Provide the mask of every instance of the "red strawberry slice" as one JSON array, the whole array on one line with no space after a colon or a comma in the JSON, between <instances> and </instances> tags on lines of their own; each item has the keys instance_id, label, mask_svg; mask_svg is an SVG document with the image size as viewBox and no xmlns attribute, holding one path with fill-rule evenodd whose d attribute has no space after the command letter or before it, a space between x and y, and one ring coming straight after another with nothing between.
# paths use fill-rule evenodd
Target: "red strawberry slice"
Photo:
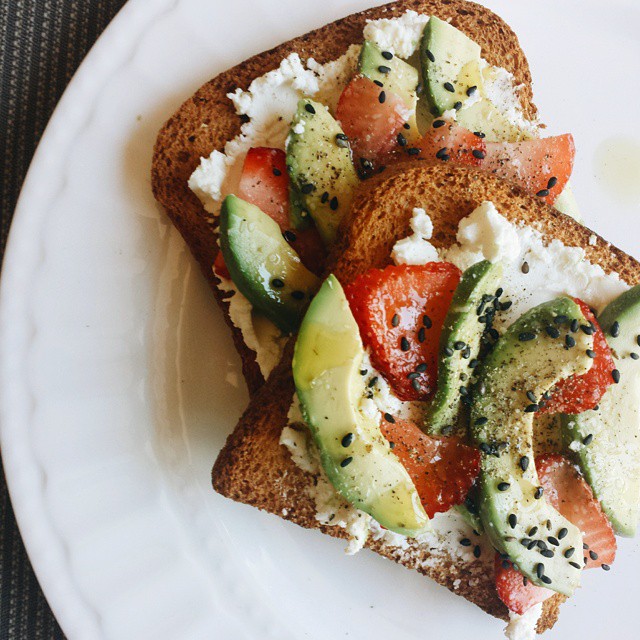
<instances>
[{"instance_id":1,"label":"red strawberry slice","mask_svg":"<svg viewBox=\"0 0 640 640\"><path fill-rule=\"evenodd\" d=\"M327 256L327 252L326 247L320 235L315 226L310 226L305 229L287 230L283 235L299 256L303 264L316 275L321 276L323 272Z\"/></svg>"},{"instance_id":2,"label":"red strawberry slice","mask_svg":"<svg viewBox=\"0 0 640 640\"><path fill-rule=\"evenodd\" d=\"M553 413L576 414L592 409L598 404L609 386L613 383L612 371L616 368L611 351L603 332L588 305L579 299L573 299L580 307L587 322L585 329L590 330L587 325L590 323L594 331L593 362L590 370L585 374L566 379L558 383L549 400L541 405L540 413Z\"/></svg>"},{"instance_id":3,"label":"red strawberry slice","mask_svg":"<svg viewBox=\"0 0 640 640\"><path fill-rule=\"evenodd\" d=\"M521 615L533 606L546 600L554 594L552 590L534 585L517 570L509 560L503 558L500 554L496 553L494 566L496 587L499 597L510 610Z\"/></svg>"},{"instance_id":4,"label":"red strawberry slice","mask_svg":"<svg viewBox=\"0 0 640 640\"><path fill-rule=\"evenodd\" d=\"M278 223L283 232L290 227L289 215L289 179L286 167L286 155L283 150L274 148L256 147L249 150L245 160L237 194L241 198L258 207Z\"/></svg>"},{"instance_id":5,"label":"red strawberry slice","mask_svg":"<svg viewBox=\"0 0 640 640\"><path fill-rule=\"evenodd\" d=\"M460 270L454 264L443 262L435 262L417 266L409 265L389 266L384 269L370 269L344 288L365 345L370 348L373 365L387 378L398 398L405 400L423 400L431 396L435 390L437 375L437 360L440 335L446 314L461 276Z\"/></svg>"},{"instance_id":6,"label":"red strawberry slice","mask_svg":"<svg viewBox=\"0 0 640 640\"><path fill-rule=\"evenodd\" d=\"M553 204L565 187L571 175L575 156L575 146L572 134L565 134L561 136L510 143L486 142L486 157L482 164L482 168L503 178L512 180L522 185L528 192L539 196L549 204Z\"/></svg>"},{"instance_id":7,"label":"red strawberry slice","mask_svg":"<svg viewBox=\"0 0 640 640\"><path fill-rule=\"evenodd\" d=\"M411 114L404 101L397 95L377 85L371 80L362 76L358 76L350 82L341 95L336 112L336 116L349 140L354 155L358 162L358 168L366 171L368 166L364 161L377 165L385 162L385 156L398 147L398 136Z\"/></svg>"},{"instance_id":8,"label":"red strawberry slice","mask_svg":"<svg viewBox=\"0 0 640 640\"><path fill-rule=\"evenodd\" d=\"M463 503L479 473L480 467L480 452L476 449L465 445L456 437L432 437L425 434L412 421L402 420L386 414L381 423L382 434L393 444L393 451L404 465L413 481L424 508L429 517L448 510L452 506Z\"/></svg>"},{"instance_id":9,"label":"red strawberry slice","mask_svg":"<svg viewBox=\"0 0 640 640\"><path fill-rule=\"evenodd\" d=\"M587 568L609 565L614 561L617 547L614 532L598 501L596 500L590 487L569 460L556 454L541 457L535 462L544 495L551 505L584 533L584 556ZM575 554L577 562L581 556L578 549Z\"/></svg>"},{"instance_id":10,"label":"red strawberry slice","mask_svg":"<svg viewBox=\"0 0 640 640\"><path fill-rule=\"evenodd\" d=\"M474 166L480 166L486 154L486 145L484 140L470 131L452 121L440 118L433 121L432 127L425 135L420 146L421 150L420 157L433 160L447 161Z\"/></svg>"},{"instance_id":11,"label":"red strawberry slice","mask_svg":"<svg viewBox=\"0 0 640 640\"><path fill-rule=\"evenodd\" d=\"M218 251L213 265L215 273L219 276L226 279L231 279L231 277L225 262L221 251Z\"/></svg>"}]
</instances>

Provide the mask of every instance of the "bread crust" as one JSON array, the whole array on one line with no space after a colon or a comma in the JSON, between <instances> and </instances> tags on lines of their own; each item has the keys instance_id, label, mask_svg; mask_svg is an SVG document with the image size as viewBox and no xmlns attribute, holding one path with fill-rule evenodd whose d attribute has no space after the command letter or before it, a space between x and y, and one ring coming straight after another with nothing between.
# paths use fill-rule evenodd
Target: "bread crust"
<instances>
[{"instance_id":1,"label":"bread crust","mask_svg":"<svg viewBox=\"0 0 640 640\"><path fill-rule=\"evenodd\" d=\"M335 59L346 51L350 45L362 41L362 32L367 20L396 17L410 10L450 20L453 25L466 33L482 47L483 55L491 64L504 67L514 75L516 83L523 86L520 95L524 114L532 120L537 114L532 101L531 78L527 61L519 45L516 35L504 21L484 7L465 0L400 0L395 2L351 15L257 55L222 73L206 83L176 111L159 132L154 150L151 172L153 193L185 240L209 283L231 329L235 346L242 359L243 372L250 394L254 394L264 382L253 351L245 345L241 332L232 324L228 311L228 295L218 289L212 267L218 251L217 236L214 222L188 187L188 178L199 164L201 157L207 157L214 150L223 151L225 144L239 134L242 122L226 95L238 88L247 89L252 80L277 67L283 58L293 52L298 52L302 58L312 57L322 64Z\"/></svg>"},{"instance_id":2,"label":"bread crust","mask_svg":"<svg viewBox=\"0 0 640 640\"><path fill-rule=\"evenodd\" d=\"M583 246L590 262L600 265L608 274L616 270L631 286L640 283L640 263L573 220L526 193L520 187L478 170L441 163L422 162L402 165L362 184L354 200L350 219L344 221L331 270L342 283L348 283L370 267L382 267L390 263L391 249L396 240L409 234L412 209L419 206L428 211L434 224L433 244L442 249L455 243L458 223L484 201L491 200L505 217L514 222L523 222L538 229L547 240L558 239L570 246ZM319 529L332 536L345 537L342 528L322 526L315 518L315 505L308 492L315 479L297 467L279 440L282 429L287 423L287 414L294 392L291 368L293 344L291 340L280 363L267 383L257 393L218 457L212 472L213 488L224 496L273 513L304 527ZM414 548L401 553L378 542L368 542L367 546L382 555L423 573L497 617L507 620L507 609L497 596L492 575L481 563L462 566L449 562L430 563L429 550ZM538 627L540 633L555 623L563 597L557 594L544 604Z\"/></svg>"}]
</instances>

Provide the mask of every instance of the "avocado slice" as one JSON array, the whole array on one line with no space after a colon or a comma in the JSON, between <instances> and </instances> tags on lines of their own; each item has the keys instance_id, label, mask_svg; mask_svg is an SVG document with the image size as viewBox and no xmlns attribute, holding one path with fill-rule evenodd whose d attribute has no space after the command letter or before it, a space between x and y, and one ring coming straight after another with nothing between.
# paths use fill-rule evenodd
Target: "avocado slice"
<instances>
[{"instance_id":1,"label":"avocado slice","mask_svg":"<svg viewBox=\"0 0 640 640\"><path fill-rule=\"evenodd\" d=\"M363 413L359 406L366 392L364 378L360 373L364 350L357 324L352 314L340 283L332 274L323 284L304 317L295 346L293 362L293 376L303 415L319 450L323 468L336 490L351 504L370 515L387 529L408 536L415 536L427 530L429 522L411 478L380 431L379 419Z\"/></svg>"},{"instance_id":2,"label":"avocado slice","mask_svg":"<svg viewBox=\"0 0 640 640\"><path fill-rule=\"evenodd\" d=\"M285 333L292 333L296 331L301 321L308 302L320 285L320 280L302 264L298 255L284 239L277 223L257 207L233 195L228 195L223 202L220 217L220 244L222 253L233 282L253 306Z\"/></svg>"},{"instance_id":3,"label":"avocado slice","mask_svg":"<svg viewBox=\"0 0 640 640\"><path fill-rule=\"evenodd\" d=\"M359 182L353 163L347 138L327 107L310 99L301 99L298 104L298 108L293 120L286 147L287 167L291 180L291 218L294 225L298 224L307 214L311 216L325 244L330 246L335 239L338 227L343 217L350 207L354 191Z\"/></svg>"},{"instance_id":4,"label":"avocado slice","mask_svg":"<svg viewBox=\"0 0 640 640\"><path fill-rule=\"evenodd\" d=\"M466 93L473 85L477 87L480 80L480 68L481 50L480 46L450 24L436 17L431 17L424 30L420 47L420 54L425 95L432 109L433 114L438 116L455 107L457 102L463 102L468 97Z\"/></svg>"},{"instance_id":5,"label":"avocado slice","mask_svg":"<svg viewBox=\"0 0 640 640\"><path fill-rule=\"evenodd\" d=\"M495 295L502 273L502 266L498 263L494 264L484 259L465 271L455 292L443 326L440 340L437 391L426 412L425 425L428 432L433 435L448 435L460 425L463 412L463 396L460 391L461 387L468 389L470 379L474 372L473 366L477 361L480 352L482 335L489 325L485 322L487 317L485 307L496 299ZM454 349L454 345L464 343L464 349Z\"/></svg>"},{"instance_id":6,"label":"avocado slice","mask_svg":"<svg viewBox=\"0 0 640 640\"><path fill-rule=\"evenodd\" d=\"M509 556L523 574L534 583L570 596L579 583L582 564L566 557L568 549L582 549L582 533L548 503L540 489L533 456L533 419L540 398L559 381L573 375L582 375L590 369L591 361L585 352L593 346L593 337L582 332L572 333L569 326L573 320L587 324L578 305L567 296L534 307L509 327L480 366L471 415L471 433L482 452L480 480L480 516L490 540L497 550ZM555 332L546 332L551 327L561 330L559 336ZM555 547L551 539L560 542Z\"/></svg>"},{"instance_id":7,"label":"avocado slice","mask_svg":"<svg viewBox=\"0 0 640 640\"><path fill-rule=\"evenodd\" d=\"M599 322L612 349L616 368L620 374L620 383L609 386L601 401L598 410L587 411L578 415L562 417L562 424L567 442L572 449L577 449L577 458L579 465L616 532L620 535L631 536L635 534L640 514L640 360L636 359L640 353L640 285L625 292L609 304L599 316Z\"/></svg>"},{"instance_id":8,"label":"avocado slice","mask_svg":"<svg viewBox=\"0 0 640 640\"><path fill-rule=\"evenodd\" d=\"M408 122L409 128L402 132L409 142L419 139L420 135L416 120L416 112L418 99L417 92L419 81L419 73L415 67L389 52L384 52L373 43L369 41L365 41L361 49L358 65L358 70L362 75L379 84L383 88L403 99L408 109L410 109L412 114Z\"/></svg>"}]
</instances>

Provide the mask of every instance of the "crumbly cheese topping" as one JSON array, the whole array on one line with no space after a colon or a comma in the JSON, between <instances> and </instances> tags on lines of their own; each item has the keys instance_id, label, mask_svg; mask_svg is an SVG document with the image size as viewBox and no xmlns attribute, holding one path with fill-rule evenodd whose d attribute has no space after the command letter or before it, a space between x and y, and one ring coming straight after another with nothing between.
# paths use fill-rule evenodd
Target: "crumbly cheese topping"
<instances>
[{"instance_id":1,"label":"crumbly cheese topping","mask_svg":"<svg viewBox=\"0 0 640 640\"><path fill-rule=\"evenodd\" d=\"M536 629L538 621L542 614L542 602L535 605L521 615L516 614L513 612L509 612L510 620L508 624L505 628L505 633L507 640L534 640L537 636Z\"/></svg>"},{"instance_id":2,"label":"crumbly cheese topping","mask_svg":"<svg viewBox=\"0 0 640 640\"><path fill-rule=\"evenodd\" d=\"M425 26L429 20L428 16L409 10L399 17L390 19L368 20L363 33L364 39L374 42L382 51L388 51L401 58L406 59L412 56L417 49Z\"/></svg>"}]
</instances>

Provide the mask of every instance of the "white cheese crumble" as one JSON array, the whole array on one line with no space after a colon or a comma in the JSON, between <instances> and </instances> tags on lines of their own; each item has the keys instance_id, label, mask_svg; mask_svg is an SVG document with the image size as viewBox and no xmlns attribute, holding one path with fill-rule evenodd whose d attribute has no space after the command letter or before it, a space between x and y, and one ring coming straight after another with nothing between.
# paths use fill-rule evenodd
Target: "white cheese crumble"
<instances>
[{"instance_id":1,"label":"white cheese crumble","mask_svg":"<svg viewBox=\"0 0 640 640\"><path fill-rule=\"evenodd\" d=\"M410 223L413 233L408 237L398 241L394 246L392 252L392 258L396 264L420 265L432 261L438 261L439 259L437 251L429 241L431 239L433 231L433 225L431 220L424 209L420 208L413 209L413 215Z\"/></svg>"},{"instance_id":2,"label":"white cheese crumble","mask_svg":"<svg viewBox=\"0 0 640 640\"><path fill-rule=\"evenodd\" d=\"M537 635L536 630L537 624L542 612L542 603L539 603L527 610L524 614L519 615L509 611L510 620L508 624L505 628L505 633L507 640L535 640Z\"/></svg>"},{"instance_id":3,"label":"white cheese crumble","mask_svg":"<svg viewBox=\"0 0 640 640\"><path fill-rule=\"evenodd\" d=\"M363 33L365 39L373 42L384 51L388 51L401 58L406 59L412 56L417 49L425 26L430 17L419 13L409 10L397 18L368 20Z\"/></svg>"},{"instance_id":4,"label":"white cheese crumble","mask_svg":"<svg viewBox=\"0 0 640 640\"><path fill-rule=\"evenodd\" d=\"M216 150L214 150L209 157L201 159L200 165L196 168L190 177L188 182L188 186L200 200L207 212L212 213L217 213L219 209L218 203L222 196L222 189L224 181L226 177L228 168L232 161L227 155Z\"/></svg>"},{"instance_id":5,"label":"white cheese crumble","mask_svg":"<svg viewBox=\"0 0 640 640\"><path fill-rule=\"evenodd\" d=\"M214 273L220 281L218 289L232 294L228 301L229 306L228 310L229 316L234 325L241 331L245 345L256 353L256 361L265 380L281 359L287 339L273 323L254 311L252 306L248 299L240 292L232 281L217 274L214 269Z\"/></svg>"}]
</instances>

